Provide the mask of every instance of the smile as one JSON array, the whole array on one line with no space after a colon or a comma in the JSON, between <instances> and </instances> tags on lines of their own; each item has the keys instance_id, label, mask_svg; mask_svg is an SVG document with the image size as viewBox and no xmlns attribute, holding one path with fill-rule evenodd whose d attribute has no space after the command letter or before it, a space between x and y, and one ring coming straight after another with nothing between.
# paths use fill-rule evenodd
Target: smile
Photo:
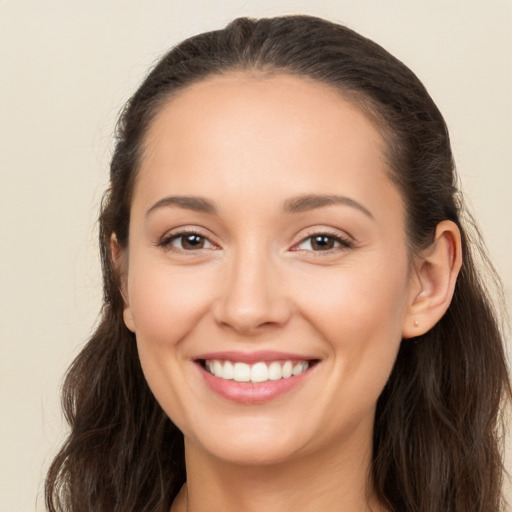
<instances>
[{"instance_id":1,"label":"smile","mask_svg":"<svg viewBox=\"0 0 512 512\"><path fill-rule=\"evenodd\" d=\"M212 375L224 380L232 380L236 382L245 382L260 383L285 379L300 375L310 367L310 361L294 361L290 360L266 362L259 361L254 364L249 364L242 362L235 362L227 360L223 361L217 360L205 360L203 364L205 369Z\"/></svg>"},{"instance_id":2,"label":"smile","mask_svg":"<svg viewBox=\"0 0 512 512\"><path fill-rule=\"evenodd\" d=\"M218 351L198 355L193 360L200 371L203 381L211 391L223 398L233 402L251 405L260 404L270 401L302 387L305 381L309 380L316 371L321 359L302 354L293 354L288 352L270 351L245 352L241 351Z\"/></svg>"}]
</instances>

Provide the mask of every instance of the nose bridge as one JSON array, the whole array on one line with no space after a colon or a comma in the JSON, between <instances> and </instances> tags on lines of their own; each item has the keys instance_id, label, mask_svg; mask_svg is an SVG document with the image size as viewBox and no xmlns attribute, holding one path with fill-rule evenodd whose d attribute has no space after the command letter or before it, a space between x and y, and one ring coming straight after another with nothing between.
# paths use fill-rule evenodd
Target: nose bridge
<instances>
[{"instance_id":1,"label":"nose bridge","mask_svg":"<svg viewBox=\"0 0 512 512\"><path fill-rule=\"evenodd\" d=\"M217 321L222 324L230 326L240 332L251 332L264 325L281 324L287 320L289 313L286 296L279 274L277 262L271 253L255 241L256 243L245 243L239 247L227 258L226 265L225 281L220 292L214 313Z\"/></svg>"}]
</instances>

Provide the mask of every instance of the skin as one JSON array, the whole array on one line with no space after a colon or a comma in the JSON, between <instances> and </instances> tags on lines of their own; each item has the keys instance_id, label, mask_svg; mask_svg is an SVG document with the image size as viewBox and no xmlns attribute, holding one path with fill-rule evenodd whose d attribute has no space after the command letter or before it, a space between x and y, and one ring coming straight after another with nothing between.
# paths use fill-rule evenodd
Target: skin
<instances>
[{"instance_id":1,"label":"skin","mask_svg":"<svg viewBox=\"0 0 512 512\"><path fill-rule=\"evenodd\" d=\"M128 252L122 253L113 239L113 253L122 268L126 326L135 332L141 363L148 382L159 403L185 435L187 483L172 507L173 511L387 510L374 498L369 480L375 405L391 371L402 338L422 334L438 320L449 304L461 258L458 231L450 222L440 223L432 249L420 259L411 258L404 232L405 214L401 196L389 177L381 136L369 119L334 90L322 84L286 75L263 77L245 74L231 74L212 78L183 90L162 108L148 132L132 204ZM248 353L263 349L293 352L319 360L298 386L271 401L255 404L239 404L218 395L208 388L194 359L201 353L228 350ZM350 200L292 213L282 211L287 200L306 194L342 196ZM215 204L216 213L194 210L161 200L170 196L198 196ZM185 231L200 234L198 250L176 235ZM311 243L314 234L327 234L328 250Z\"/></svg>"}]
</instances>

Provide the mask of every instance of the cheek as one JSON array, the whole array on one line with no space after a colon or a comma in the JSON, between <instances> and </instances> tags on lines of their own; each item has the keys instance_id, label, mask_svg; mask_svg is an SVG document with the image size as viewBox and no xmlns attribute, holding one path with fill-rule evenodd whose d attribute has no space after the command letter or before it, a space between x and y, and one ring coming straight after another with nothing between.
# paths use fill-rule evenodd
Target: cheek
<instances>
[{"instance_id":1,"label":"cheek","mask_svg":"<svg viewBox=\"0 0 512 512\"><path fill-rule=\"evenodd\" d=\"M130 299L130 307L139 346L145 350L154 352L168 349L179 344L180 340L187 335L210 308L210 297L213 287L211 270L189 267L176 268L164 263L160 263L133 255L130 261L130 269L128 279L128 291Z\"/></svg>"},{"instance_id":2,"label":"cheek","mask_svg":"<svg viewBox=\"0 0 512 512\"><path fill-rule=\"evenodd\" d=\"M407 306L408 288L407 262L405 258L400 262L384 265L379 262L372 265L371 262L358 268L335 269L329 274L317 275L311 279L305 278L294 291L298 302L302 304L301 310L315 330L327 341L336 366L333 370L352 378L361 385L372 380L378 394L389 376L401 341L402 325Z\"/></svg>"},{"instance_id":3,"label":"cheek","mask_svg":"<svg viewBox=\"0 0 512 512\"><path fill-rule=\"evenodd\" d=\"M349 332L354 335L378 328L383 329L382 333L401 333L401 323L407 300L407 268L405 263L398 268L385 268L378 264L373 266L366 265L359 268L334 269L329 273L318 273L303 277L293 291L296 298L304 304L303 310L309 313L311 321L322 331L322 326L332 332Z\"/></svg>"},{"instance_id":4,"label":"cheek","mask_svg":"<svg viewBox=\"0 0 512 512\"><path fill-rule=\"evenodd\" d=\"M185 417L189 408L183 398L187 393L187 382L183 375L183 363L186 359L187 343L180 343L195 327L210 308L210 291L212 283L212 272L202 272L199 268L186 267L174 268L165 262L157 262L144 254L138 255L134 250L131 255L128 277L128 288L130 308L135 330L140 363L149 386L164 409L179 426L184 422L179 420Z\"/></svg>"}]
</instances>

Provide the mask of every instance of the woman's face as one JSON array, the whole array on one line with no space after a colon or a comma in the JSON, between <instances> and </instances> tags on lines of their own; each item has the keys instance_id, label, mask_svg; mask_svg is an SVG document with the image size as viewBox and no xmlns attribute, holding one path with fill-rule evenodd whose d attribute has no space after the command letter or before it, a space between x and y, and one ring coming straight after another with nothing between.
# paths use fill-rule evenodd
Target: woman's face
<instances>
[{"instance_id":1,"label":"woman's face","mask_svg":"<svg viewBox=\"0 0 512 512\"><path fill-rule=\"evenodd\" d=\"M162 108L150 128L133 197L127 257L125 323L136 335L141 364L148 382L159 403L184 434L187 446L225 460L241 463L280 462L334 447L369 449L376 401L390 374L402 336L413 288L404 229L404 211L401 197L388 177L382 140L375 126L358 110L327 86L291 76L259 77L242 73L211 78L184 90Z\"/></svg>"}]
</instances>

